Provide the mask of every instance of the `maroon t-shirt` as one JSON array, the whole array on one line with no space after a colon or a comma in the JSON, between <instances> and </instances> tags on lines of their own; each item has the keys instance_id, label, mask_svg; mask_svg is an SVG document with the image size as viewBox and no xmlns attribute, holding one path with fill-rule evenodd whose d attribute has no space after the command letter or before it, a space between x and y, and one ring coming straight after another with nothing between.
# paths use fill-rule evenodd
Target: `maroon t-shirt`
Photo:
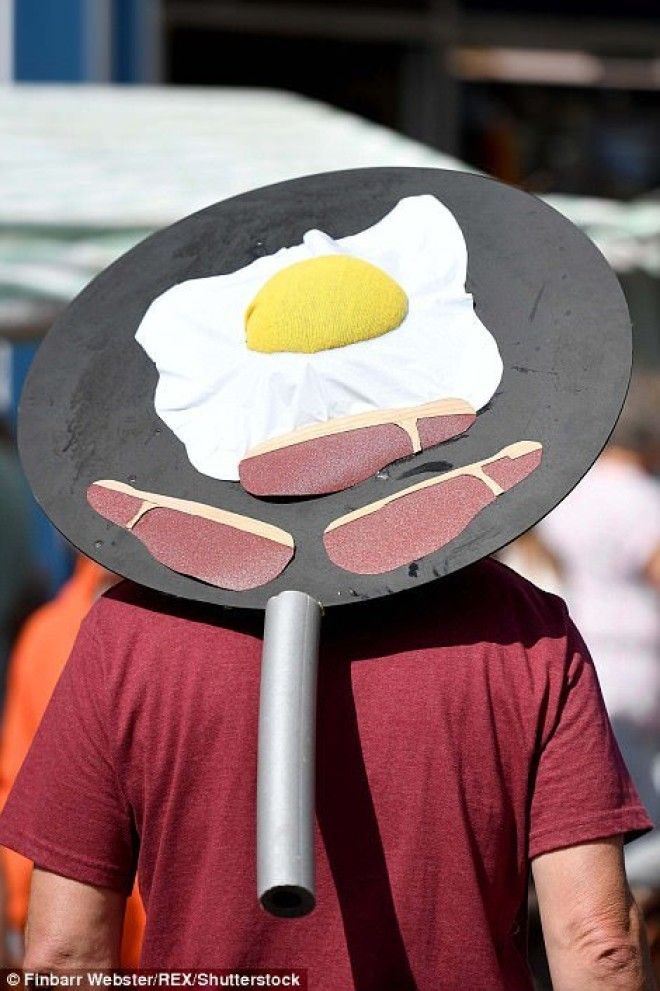
<instances>
[{"instance_id":1,"label":"maroon t-shirt","mask_svg":"<svg viewBox=\"0 0 660 991\"><path fill-rule=\"evenodd\" d=\"M305 919L275 920L258 908L255 891L255 798L260 629L241 614L181 605L123 582L92 608L0 821L0 840L51 871L88 883L129 891L137 868L148 917L142 964L157 967L307 967L312 990L531 990L525 954L526 889L529 859L552 849L600 837L644 830L650 826L613 741L591 661L560 600L542 593L498 563L486 561L424 589L373 605L344 607L324 619L319 686L317 797L317 909Z\"/></svg>"}]
</instances>

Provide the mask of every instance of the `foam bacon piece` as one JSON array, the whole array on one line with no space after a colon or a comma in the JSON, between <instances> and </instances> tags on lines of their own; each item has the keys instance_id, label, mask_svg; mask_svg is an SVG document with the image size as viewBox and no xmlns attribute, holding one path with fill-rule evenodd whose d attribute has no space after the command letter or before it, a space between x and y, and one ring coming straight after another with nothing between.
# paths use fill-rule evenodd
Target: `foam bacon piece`
<instances>
[{"instance_id":1,"label":"foam bacon piece","mask_svg":"<svg viewBox=\"0 0 660 991\"><path fill-rule=\"evenodd\" d=\"M492 457L414 485L336 520L327 527L323 539L328 556L339 567L356 574L381 574L410 563L438 550L457 537L485 507L493 503L498 496L521 481L537 468L541 461L542 447L538 442L523 441L505 448Z\"/></svg>"},{"instance_id":2,"label":"foam bacon piece","mask_svg":"<svg viewBox=\"0 0 660 991\"><path fill-rule=\"evenodd\" d=\"M99 480L88 487L87 496L88 504L104 518L128 530L142 542L154 558L169 569L224 589L243 591L263 585L277 577L294 557L294 542L291 535L277 527L254 519L195 502L139 491L124 483L111 480Z\"/></svg>"},{"instance_id":3,"label":"foam bacon piece","mask_svg":"<svg viewBox=\"0 0 660 991\"><path fill-rule=\"evenodd\" d=\"M392 462L443 442L466 431L475 420L475 409L463 400L446 399L416 407L374 411L311 425L262 443L249 450L239 465L239 475L242 486L255 496L305 496L325 494L347 488L364 480Z\"/></svg>"}]
</instances>

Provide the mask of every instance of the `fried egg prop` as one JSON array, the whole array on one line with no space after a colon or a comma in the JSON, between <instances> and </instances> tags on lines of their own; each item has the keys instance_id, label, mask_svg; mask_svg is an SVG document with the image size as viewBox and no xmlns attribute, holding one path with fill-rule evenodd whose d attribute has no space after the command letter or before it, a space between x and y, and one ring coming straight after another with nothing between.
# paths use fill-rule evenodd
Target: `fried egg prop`
<instances>
[{"instance_id":1,"label":"fried egg prop","mask_svg":"<svg viewBox=\"0 0 660 991\"><path fill-rule=\"evenodd\" d=\"M495 340L474 312L472 296L465 291L468 248L453 214L431 194L403 198L381 221L359 233L336 240L318 230L307 231L301 243L260 258L231 273L179 283L154 300L142 320L135 337L159 370L154 409L182 443L194 468L215 479L238 480L240 461L250 449L303 427L374 411L410 408L450 398L462 400L478 411L491 399L501 379L503 365Z\"/></svg>"}]
</instances>

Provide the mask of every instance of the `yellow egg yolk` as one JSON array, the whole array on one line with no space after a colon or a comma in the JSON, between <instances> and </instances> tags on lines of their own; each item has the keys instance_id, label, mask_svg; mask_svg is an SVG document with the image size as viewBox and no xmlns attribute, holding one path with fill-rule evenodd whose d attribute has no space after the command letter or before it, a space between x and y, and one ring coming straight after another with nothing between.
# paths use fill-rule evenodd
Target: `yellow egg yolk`
<instances>
[{"instance_id":1,"label":"yellow egg yolk","mask_svg":"<svg viewBox=\"0 0 660 991\"><path fill-rule=\"evenodd\" d=\"M261 352L291 352L314 353L322 350L340 347L380 336L396 328L406 316L408 305L407 295L396 281L378 267L361 259L344 255L329 255L298 262L278 272L265 283L248 306L245 316L246 341L249 348Z\"/></svg>"}]
</instances>

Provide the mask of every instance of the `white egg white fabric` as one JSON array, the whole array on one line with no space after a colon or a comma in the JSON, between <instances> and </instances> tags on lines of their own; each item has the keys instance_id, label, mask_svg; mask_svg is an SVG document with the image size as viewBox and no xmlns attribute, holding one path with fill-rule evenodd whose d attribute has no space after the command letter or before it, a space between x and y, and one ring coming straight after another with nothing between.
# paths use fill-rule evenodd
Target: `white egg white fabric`
<instances>
[{"instance_id":1,"label":"white egg white fabric","mask_svg":"<svg viewBox=\"0 0 660 991\"><path fill-rule=\"evenodd\" d=\"M305 425L372 410L412 406L444 398L461 398L479 409L491 399L502 377L502 363L496 342L474 312L472 296L465 291L468 249L454 215L432 195L405 198L373 227L336 241L317 229L306 233L302 243L258 259L233 273L183 282L166 291L150 305L135 336L160 373L154 400L157 414L183 443L191 463L199 472L218 479L237 480L239 461L253 445ZM409 312L399 327L377 338L311 354L253 352L245 344L244 311L266 280L277 272L298 261L332 253L348 253L379 266L399 283L408 296Z\"/></svg>"}]
</instances>

